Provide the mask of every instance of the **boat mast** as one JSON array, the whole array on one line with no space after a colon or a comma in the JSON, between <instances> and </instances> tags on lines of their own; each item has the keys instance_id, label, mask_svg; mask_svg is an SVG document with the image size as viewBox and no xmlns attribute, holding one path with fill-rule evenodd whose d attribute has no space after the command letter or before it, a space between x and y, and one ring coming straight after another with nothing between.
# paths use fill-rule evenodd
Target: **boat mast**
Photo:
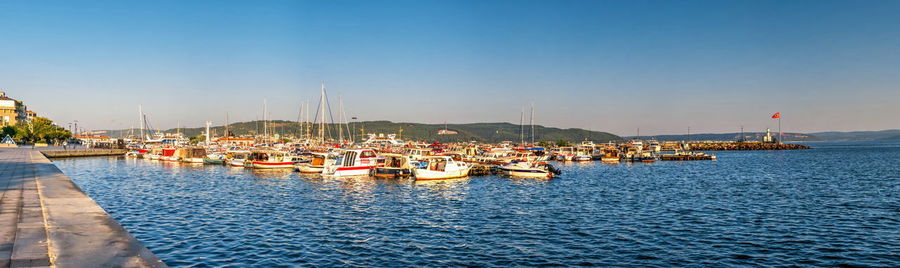
<instances>
[{"instance_id":1,"label":"boat mast","mask_svg":"<svg viewBox=\"0 0 900 268\"><path fill-rule=\"evenodd\" d=\"M142 110L142 105L139 105L139 111L140 125L141 123L140 130L140 138L143 142L144 138L144 116Z\"/></svg>"},{"instance_id":2,"label":"boat mast","mask_svg":"<svg viewBox=\"0 0 900 268\"><path fill-rule=\"evenodd\" d=\"M534 104L532 101L531 114L530 120L531 132L531 142L533 146L534 144L535 137L534 132Z\"/></svg>"},{"instance_id":3,"label":"boat mast","mask_svg":"<svg viewBox=\"0 0 900 268\"><path fill-rule=\"evenodd\" d=\"M524 107L523 105L522 110L520 116L520 144L524 144Z\"/></svg>"},{"instance_id":4,"label":"boat mast","mask_svg":"<svg viewBox=\"0 0 900 268\"><path fill-rule=\"evenodd\" d=\"M226 121L225 130L225 135L223 136L227 137L225 138L230 137L229 130L229 123L228 112L226 112L225 121Z\"/></svg>"},{"instance_id":5,"label":"boat mast","mask_svg":"<svg viewBox=\"0 0 900 268\"><path fill-rule=\"evenodd\" d=\"M263 127L264 133L263 137L267 140L268 140L268 136L267 115L267 99L264 98L263 115Z\"/></svg>"},{"instance_id":6,"label":"boat mast","mask_svg":"<svg viewBox=\"0 0 900 268\"><path fill-rule=\"evenodd\" d=\"M343 124L344 120L343 115L343 103L342 96L343 95L339 94L339 121L337 125L338 125L339 143L343 144L344 141L343 136Z\"/></svg>"},{"instance_id":7,"label":"boat mast","mask_svg":"<svg viewBox=\"0 0 900 268\"><path fill-rule=\"evenodd\" d=\"M319 131L319 140L321 144L325 144L325 137L324 139L325 133L325 91L324 80L321 84L320 98L320 102L319 106L322 113L316 112L320 114Z\"/></svg>"},{"instance_id":8,"label":"boat mast","mask_svg":"<svg viewBox=\"0 0 900 268\"><path fill-rule=\"evenodd\" d=\"M304 108L305 110L304 124L305 126L305 139L310 139L311 129L311 124L309 121L309 100L307 100L306 99Z\"/></svg>"}]
</instances>

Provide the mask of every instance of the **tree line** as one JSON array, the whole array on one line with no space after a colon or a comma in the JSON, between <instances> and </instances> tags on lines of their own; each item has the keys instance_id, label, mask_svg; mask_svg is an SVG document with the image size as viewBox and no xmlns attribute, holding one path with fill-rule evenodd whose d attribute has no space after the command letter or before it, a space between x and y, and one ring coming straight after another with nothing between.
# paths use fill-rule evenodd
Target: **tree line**
<instances>
[{"instance_id":1,"label":"tree line","mask_svg":"<svg viewBox=\"0 0 900 268\"><path fill-rule=\"evenodd\" d=\"M13 126L5 126L0 133L1 138L8 136L12 137L16 142L23 143L58 143L71 138L72 137L72 133L64 128L53 124L52 120L42 117L35 117L31 120L26 122L20 122Z\"/></svg>"}]
</instances>

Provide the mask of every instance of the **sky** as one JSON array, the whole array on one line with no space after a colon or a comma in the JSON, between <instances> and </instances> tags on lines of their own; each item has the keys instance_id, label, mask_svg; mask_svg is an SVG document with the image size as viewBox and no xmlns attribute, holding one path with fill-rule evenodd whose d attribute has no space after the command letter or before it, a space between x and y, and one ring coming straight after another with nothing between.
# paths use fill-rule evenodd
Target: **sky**
<instances>
[{"instance_id":1,"label":"sky","mask_svg":"<svg viewBox=\"0 0 900 268\"><path fill-rule=\"evenodd\" d=\"M223 124L227 113L231 122L262 118L264 99L272 119L297 120L302 102L318 103L320 83L324 81L334 110L341 95L348 118L428 123L519 122L522 110L534 105L536 125L605 131L620 135L634 135L639 127L642 135L696 133L763 131L779 124L769 116L781 111L784 132L879 130L900 127L900 1L494 1L18 1L0 0L0 89L38 113L63 125L76 121L86 129L121 129L138 126L140 104L154 127L202 126L204 121Z\"/></svg>"}]
</instances>

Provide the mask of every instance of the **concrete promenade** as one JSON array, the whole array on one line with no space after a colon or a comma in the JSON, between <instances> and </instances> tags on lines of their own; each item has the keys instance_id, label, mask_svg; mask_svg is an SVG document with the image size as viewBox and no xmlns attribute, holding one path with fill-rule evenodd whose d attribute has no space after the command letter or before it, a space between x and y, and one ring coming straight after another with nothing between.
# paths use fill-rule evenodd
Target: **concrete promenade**
<instances>
[{"instance_id":1,"label":"concrete promenade","mask_svg":"<svg viewBox=\"0 0 900 268\"><path fill-rule=\"evenodd\" d=\"M0 267L167 267L160 260L131 235L78 187L40 152L29 148L0 148Z\"/></svg>"}]
</instances>

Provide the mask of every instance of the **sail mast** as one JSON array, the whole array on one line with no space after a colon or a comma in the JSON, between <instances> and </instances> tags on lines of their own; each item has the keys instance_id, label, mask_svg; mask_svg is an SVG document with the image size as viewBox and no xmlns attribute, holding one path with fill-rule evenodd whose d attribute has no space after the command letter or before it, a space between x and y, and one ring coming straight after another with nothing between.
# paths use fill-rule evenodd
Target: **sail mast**
<instances>
[{"instance_id":1,"label":"sail mast","mask_svg":"<svg viewBox=\"0 0 900 268\"><path fill-rule=\"evenodd\" d=\"M144 134L144 116L142 110L142 105L139 105L139 109L140 125L141 123L140 130L140 139L143 141L145 139Z\"/></svg>"},{"instance_id":2,"label":"sail mast","mask_svg":"<svg viewBox=\"0 0 900 268\"><path fill-rule=\"evenodd\" d=\"M223 136L227 137L225 138L230 137L229 130L229 123L228 112L226 112L225 121L226 121L225 130L225 135Z\"/></svg>"},{"instance_id":3,"label":"sail mast","mask_svg":"<svg viewBox=\"0 0 900 268\"><path fill-rule=\"evenodd\" d=\"M531 142L533 146L535 138L534 133L534 104L532 101L531 114L530 120L531 132Z\"/></svg>"},{"instance_id":4,"label":"sail mast","mask_svg":"<svg viewBox=\"0 0 900 268\"><path fill-rule=\"evenodd\" d=\"M338 127L339 139L339 143L343 144L344 141L343 136L343 124L344 120L343 115L343 104L342 95L339 94L339 118Z\"/></svg>"},{"instance_id":5,"label":"sail mast","mask_svg":"<svg viewBox=\"0 0 900 268\"><path fill-rule=\"evenodd\" d=\"M325 91L324 80L321 84L320 98L320 102L319 106L321 111L320 115L319 130L319 139L321 144L325 143L325 108Z\"/></svg>"},{"instance_id":6,"label":"sail mast","mask_svg":"<svg viewBox=\"0 0 900 268\"><path fill-rule=\"evenodd\" d=\"M263 117L263 123L264 137L267 141L268 140L268 136L267 115L267 99L264 98Z\"/></svg>"},{"instance_id":7,"label":"sail mast","mask_svg":"<svg viewBox=\"0 0 900 268\"><path fill-rule=\"evenodd\" d=\"M522 110L520 116L520 144L524 144L524 107L522 107Z\"/></svg>"}]
</instances>

